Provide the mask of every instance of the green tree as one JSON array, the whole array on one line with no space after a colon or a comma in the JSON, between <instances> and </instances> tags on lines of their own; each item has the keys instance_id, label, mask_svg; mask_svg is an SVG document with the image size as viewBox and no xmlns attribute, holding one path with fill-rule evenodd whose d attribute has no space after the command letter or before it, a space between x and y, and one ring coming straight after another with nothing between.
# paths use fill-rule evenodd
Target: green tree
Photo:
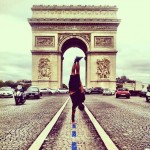
<instances>
[{"instance_id":1,"label":"green tree","mask_svg":"<svg viewBox=\"0 0 150 150\"><path fill-rule=\"evenodd\" d=\"M1 79L0 82L0 87L4 86L4 83Z\"/></svg>"},{"instance_id":2,"label":"green tree","mask_svg":"<svg viewBox=\"0 0 150 150\"><path fill-rule=\"evenodd\" d=\"M9 81L5 81L4 86L8 86L14 88L16 86L15 82L11 81L13 80L7 80Z\"/></svg>"}]
</instances>

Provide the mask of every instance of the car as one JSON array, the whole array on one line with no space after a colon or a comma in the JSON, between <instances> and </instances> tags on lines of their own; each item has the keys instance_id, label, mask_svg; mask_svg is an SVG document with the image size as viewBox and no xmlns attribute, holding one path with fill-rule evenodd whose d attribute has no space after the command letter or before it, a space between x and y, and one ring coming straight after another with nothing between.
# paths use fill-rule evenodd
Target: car
<instances>
[{"instance_id":1,"label":"car","mask_svg":"<svg viewBox=\"0 0 150 150\"><path fill-rule=\"evenodd\" d=\"M112 91L108 88L104 88L106 89L103 89L103 95L112 95Z\"/></svg>"},{"instance_id":2,"label":"car","mask_svg":"<svg viewBox=\"0 0 150 150\"><path fill-rule=\"evenodd\" d=\"M146 94L146 102L150 102L150 89Z\"/></svg>"},{"instance_id":3,"label":"car","mask_svg":"<svg viewBox=\"0 0 150 150\"><path fill-rule=\"evenodd\" d=\"M49 90L53 93L51 94L56 94L57 93L57 89L53 89L49 88Z\"/></svg>"},{"instance_id":4,"label":"car","mask_svg":"<svg viewBox=\"0 0 150 150\"><path fill-rule=\"evenodd\" d=\"M90 94L91 92L91 88L83 87L84 89L85 94Z\"/></svg>"},{"instance_id":5,"label":"car","mask_svg":"<svg viewBox=\"0 0 150 150\"><path fill-rule=\"evenodd\" d=\"M146 97L147 90L145 89L141 91L140 90L139 96L142 97Z\"/></svg>"},{"instance_id":6,"label":"car","mask_svg":"<svg viewBox=\"0 0 150 150\"><path fill-rule=\"evenodd\" d=\"M99 87L92 87L91 89L91 93L97 93L102 94L103 92L103 88Z\"/></svg>"},{"instance_id":7,"label":"car","mask_svg":"<svg viewBox=\"0 0 150 150\"><path fill-rule=\"evenodd\" d=\"M57 91L57 93L69 93L69 90L64 88L59 88Z\"/></svg>"},{"instance_id":8,"label":"car","mask_svg":"<svg viewBox=\"0 0 150 150\"><path fill-rule=\"evenodd\" d=\"M117 90L112 90L110 89L112 93L112 95L115 95L116 91Z\"/></svg>"},{"instance_id":9,"label":"car","mask_svg":"<svg viewBox=\"0 0 150 150\"><path fill-rule=\"evenodd\" d=\"M38 87L34 86L30 86L25 92L26 97L27 99L32 97L38 99L40 99L40 89Z\"/></svg>"},{"instance_id":10,"label":"car","mask_svg":"<svg viewBox=\"0 0 150 150\"><path fill-rule=\"evenodd\" d=\"M118 88L116 94L116 98L123 97L125 97L129 99L130 97L130 93L128 89L126 88Z\"/></svg>"},{"instance_id":11,"label":"car","mask_svg":"<svg viewBox=\"0 0 150 150\"><path fill-rule=\"evenodd\" d=\"M47 94L51 95L52 93L49 88L42 88L41 87L40 92L41 97L43 94Z\"/></svg>"},{"instance_id":12,"label":"car","mask_svg":"<svg viewBox=\"0 0 150 150\"><path fill-rule=\"evenodd\" d=\"M0 97L13 97L13 93L14 93L12 89L12 88L5 87L1 87L0 90Z\"/></svg>"}]
</instances>

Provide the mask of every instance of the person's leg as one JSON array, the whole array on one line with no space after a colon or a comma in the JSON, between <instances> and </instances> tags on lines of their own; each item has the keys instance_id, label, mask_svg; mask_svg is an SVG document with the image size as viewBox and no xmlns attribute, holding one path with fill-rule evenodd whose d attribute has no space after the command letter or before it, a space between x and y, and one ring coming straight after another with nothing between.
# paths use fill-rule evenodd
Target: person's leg
<instances>
[{"instance_id":1,"label":"person's leg","mask_svg":"<svg viewBox=\"0 0 150 150\"><path fill-rule=\"evenodd\" d=\"M73 63L71 71L71 75L75 75L76 67L76 63Z\"/></svg>"},{"instance_id":2,"label":"person's leg","mask_svg":"<svg viewBox=\"0 0 150 150\"><path fill-rule=\"evenodd\" d=\"M80 66L79 62L76 62L76 68L75 68L76 70L76 74L80 74Z\"/></svg>"}]
</instances>

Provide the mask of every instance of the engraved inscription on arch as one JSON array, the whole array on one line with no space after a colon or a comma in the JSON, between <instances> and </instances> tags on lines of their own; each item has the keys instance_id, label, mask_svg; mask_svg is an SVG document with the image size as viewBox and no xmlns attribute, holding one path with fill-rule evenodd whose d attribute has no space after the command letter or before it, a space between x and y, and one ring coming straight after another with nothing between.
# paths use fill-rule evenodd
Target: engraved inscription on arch
<instances>
[{"instance_id":1,"label":"engraved inscription on arch","mask_svg":"<svg viewBox=\"0 0 150 150\"><path fill-rule=\"evenodd\" d=\"M114 40L113 36L95 36L94 39L94 46L97 47L113 47L114 43Z\"/></svg>"},{"instance_id":2,"label":"engraved inscription on arch","mask_svg":"<svg viewBox=\"0 0 150 150\"><path fill-rule=\"evenodd\" d=\"M48 47L46 46L53 47L54 47L55 43L55 39L54 36L36 36L35 39L35 45L38 46L45 46Z\"/></svg>"},{"instance_id":3,"label":"engraved inscription on arch","mask_svg":"<svg viewBox=\"0 0 150 150\"><path fill-rule=\"evenodd\" d=\"M104 59L99 60L101 59L97 59L96 63L97 65L97 72L96 72L98 79L108 79L110 75L110 61L106 58L102 58Z\"/></svg>"}]
</instances>

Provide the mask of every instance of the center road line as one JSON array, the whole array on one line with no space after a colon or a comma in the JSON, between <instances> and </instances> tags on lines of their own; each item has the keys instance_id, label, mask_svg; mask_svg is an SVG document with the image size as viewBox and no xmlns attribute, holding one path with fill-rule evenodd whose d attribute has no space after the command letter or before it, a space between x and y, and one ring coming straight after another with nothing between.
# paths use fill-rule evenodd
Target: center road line
<instances>
[{"instance_id":1,"label":"center road line","mask_svg":"<svg viewBox=\"0 0 150 150\"><path fill-rule=\"evenodd\" d=\"M92 114L85 105L85 110L90 119L98 133L104 143L108 150L119 150L110 138L103 129L97 121Z\"/></svg>"},{"instance_id":2,"label":"center road line","mask_svg":"<svg viewBox=\"0 0 150 150\"><path fill-rule=\"evenodd\" d=\"M58 119L63 110L68 102L68 101L70 98L69 96L68 98L61 108L60 109L49 123L46 127L40 134L30 147L28 150L39 150L42 144L51 130Z\"/></svg>"}]
</instances>

